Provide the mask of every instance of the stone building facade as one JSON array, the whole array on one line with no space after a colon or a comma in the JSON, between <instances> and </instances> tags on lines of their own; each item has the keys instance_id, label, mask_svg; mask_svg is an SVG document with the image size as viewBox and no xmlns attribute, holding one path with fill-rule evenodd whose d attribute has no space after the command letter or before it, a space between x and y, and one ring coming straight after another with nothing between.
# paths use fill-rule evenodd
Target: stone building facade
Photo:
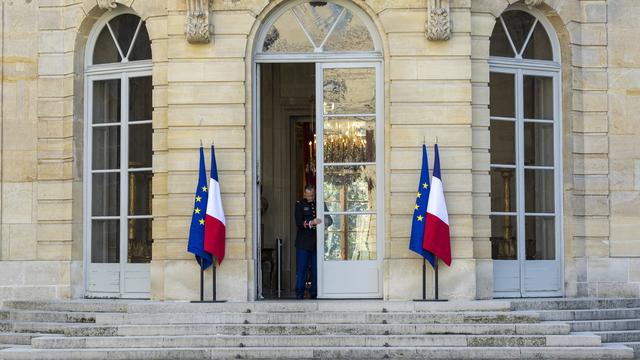
<instances>
[{"instance_id":1,"label":"stone building facade","mask_svg":"<svg viewBox=\"0 0 640 360\"><path fill-rule=\"evenodd\" d=\"M199 140L215 143L227 228L226 258L218 270L218 297L231 300L256 300L265 266L257 260L260 208L256 193L260 100L266 93L256 80L267 72L259 56L277 14L295 5L328 6L322 2L273 0L10 0L2 2L1 181L0 299L110 297L134 296L162 300L186 300L198 297L199 277L198 266L186 249L197 174ZM529 233L516 227L534 218L521 204L502 207L505 193L519 202L551 190L553 226L546 235L534 231L532 254L536 252L536 235L550 236L557 251L544 259L557 261L556 286L547 295L603 297L640 295L640 238L636 229L640 219L640 49L635 44L640 35L636 22L640 14L640 3L634 0L342 0L334 2L364 21L375 45L368 62L376 64L378 151L378 220L377 230L380 297L393 300L418 298L422 290L421 259L407 249L420 166L420 146L426 141L433 166L432 144L438 139L451 230L453 261L451 267L440 266L440 295L449 298L482 299L498 297L501 281L515 281L517 288L504 287L506 296L545 296L530 280L538 274L526 261L538 259L524 250ZM121 14L139 15L148 34L152 55L134 70L152 79L150 117L150 213L121 221L148 221L150 256L147 275L115 273L114 278L99 278L110 270L89 266L87 223L93 220L87 196L97 189L86 186L92 169L88 158L89 110L95 115L96 104L88 105L93 85L103 69L88 60L106 23ZM525 82L545 71L553 73L551 85L535 85L540 94L550 90L553 114L538 123L549 125L552 162L544 169L515 164L513 169L522 175L528 170L553 171L550 185L541 189L529 187L526 178L508 191L490 175L495 168L491 150L517 143L491 133L503 119L489 110L501 98L491 96L493 73L512 76L508 84ZM547 31L551 57L524 70L493 55L493 43L510 24L504 13L523 11ZM512 265L517 277L509 279L498 268L496 241L510 225L508 238L520 243ZM526 144L527 114L514 115L517 133ZM444 11L450 19L439 28L427 18L432 11ZM128 106L145 102L131 82ZM97 277L113 290L92 292ZM496 225L500 216L513 218L515 223ZM517 163L524 161L526 149L517 151ZM428 268L427 289L432 292L432 272ZM491 202L502 191L498 209ZM339 63L349 63L348 55L342 54ZM133 231L120 224L121 235ZM515 61L527 58L524 48ZM510 39L515 52L519 41Z\"/></svg>"}]
</instances>

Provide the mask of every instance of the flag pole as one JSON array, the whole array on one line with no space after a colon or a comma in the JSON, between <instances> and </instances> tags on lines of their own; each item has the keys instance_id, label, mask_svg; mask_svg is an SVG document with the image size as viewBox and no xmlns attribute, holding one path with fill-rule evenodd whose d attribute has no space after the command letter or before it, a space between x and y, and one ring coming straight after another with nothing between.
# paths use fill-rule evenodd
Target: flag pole
<instances>
[{"instance_id":1,"label":"flag pole","mask_svg":"<svg viewBox=\"0 0 640 360\"><path fill-rule=\"evenodd\" d=\"M426 259L423 258L422 267L422 300L426 300Z\"/></svg>"},{"instance_id":2,"label":"flag pole","mask_svg":"<svg viewBox=\"0 0 640 360\"><path fill-rule=\"evenodd\" d=\"M201 302L204 301L204 270L201 265L200 268L200 300Z\"/></svg>"},{"instance_id":3,"label":"flag pole","mask_svg":"<svg viewBox=\"0 0 640 360\"><path fill-rule=\"evenodd\" d=\"M217 302L216 289L216 262L214 257L214 261L212 265L212 300L213 302Z\"/></svg>"},{"instance_id":4,"label":"flag pole","mask_svg":"<svg viewBox=\"0 0 640 360\"><path fill-rule=\"evenodd\" d=\"M436 301L440 301L439 297L439 293L438 274L439 267L438 264L438 258L435 259L435 264L434 268L435 272L435 282L434 280L435 286L435 299Z\"/></svg>"}]
</instances>

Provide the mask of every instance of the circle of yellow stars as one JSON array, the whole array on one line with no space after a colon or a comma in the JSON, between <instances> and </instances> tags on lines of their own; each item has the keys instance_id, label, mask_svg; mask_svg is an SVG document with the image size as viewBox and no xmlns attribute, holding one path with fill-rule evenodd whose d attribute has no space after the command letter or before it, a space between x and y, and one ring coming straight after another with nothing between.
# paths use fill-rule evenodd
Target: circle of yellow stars
<instances>
[{"instance_id":1,"label":"circle of yellow stars","mask_svg":"<svg viewBox=\"0 0 640 360\"><path fill-rule=\"evenodd\" d=\"M200 195L196 195L195 199L196 205L194 211L194 213L199 215L201 214L201 210L198 206L198 202L199 204L202 200L202 198ZM199 218L198 221L200 225L204 225L206 223L205 222L204 218ZM202 185L201 190L206 193L207 191L207 187Z\"/></svg>"},{"instance_id":2,"label":"circle of yellow stars","mask_svg":"<svg viewBox=\"0 0 640 360\"><path fill-rule=\"evenodd\" d=\"M424 217L421 215L423 214L419 214L416 219L420 222L424 220ZM422 184L422 188L426 190L427 189L429 185L425 182ZM423 193L419 192L417 194L417 200L421 198L422 194ZM416 202L414 209L417 210L419 209L419 206Z\"/></svg>"}]
</instances>

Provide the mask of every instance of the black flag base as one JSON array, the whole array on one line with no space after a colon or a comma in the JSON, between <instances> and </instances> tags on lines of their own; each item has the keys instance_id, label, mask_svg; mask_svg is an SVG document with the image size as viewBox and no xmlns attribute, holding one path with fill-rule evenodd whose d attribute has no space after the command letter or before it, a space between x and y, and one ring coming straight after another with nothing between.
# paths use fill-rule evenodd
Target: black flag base
<instances>
[{"instance_id":1,"label":"black flag base","mask_svg":"<svg viewBox=\"0 0 640 360\"><path fill-rule=\"evenodd\" d=\"M215 259L212 268L212 300L204 300L204 271L201 267L200 278L200 301L191 301L191 303L222 303L227 301L225 300L217 300L216 295L216 272Z\"/></svg>"},{"instance_id":2,"label":"black flag base","mask_svg":"<svg viewBox=\"0 0 640 360\"><path fill-rule=\"evenodd\" d=\"M440 299L438 292L439 288L438 283L438 261L436 258L436 264L434 269L435 271L435 297L432 299L427 299L426 296L426 259L423 259L422 270L422 287L423 285L422 298L420 299L414 299L413 302L445 302L449 300L445 299Z\"/></svg>"}]
</instances>

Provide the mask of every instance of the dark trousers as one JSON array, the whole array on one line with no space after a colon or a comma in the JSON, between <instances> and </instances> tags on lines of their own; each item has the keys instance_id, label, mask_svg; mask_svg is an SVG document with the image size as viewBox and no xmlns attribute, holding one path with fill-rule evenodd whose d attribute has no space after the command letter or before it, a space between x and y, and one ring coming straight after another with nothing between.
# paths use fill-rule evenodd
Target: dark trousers
<instances>
[{"instance_id":1,"label":"dark trousers","mask_svg":"<svg viewBox=\"0 0 640 360\"><path fill-rule=\"evenodd\" d=\"M311 298L315 298L317 295L317 254L315 251L311 251L300 249L296 249L296 259L297 263L296 270L296 298L304 298L305 284L307 276L307 271L310 264L311 270L311 283L310 294Z\"/></svg>"}]
</instances>

